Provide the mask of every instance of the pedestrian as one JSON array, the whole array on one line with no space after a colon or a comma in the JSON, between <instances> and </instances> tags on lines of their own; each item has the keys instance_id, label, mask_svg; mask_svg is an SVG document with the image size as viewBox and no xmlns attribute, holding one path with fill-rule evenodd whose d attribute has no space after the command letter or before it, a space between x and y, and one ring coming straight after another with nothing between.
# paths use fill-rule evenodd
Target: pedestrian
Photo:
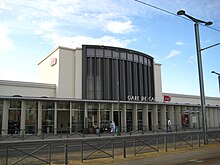
<instances>
[{"instance_id":1,"label":"pedestrian","mask_svg":"<svg viewBox=\"0 0 220 165\"><path fill-rule=\"evenodd\" d=\"M115 131L115 122L114 121L110 121L110 125L111 131L109 132L114 133Z\"/></svg>"},{"instance_id":2,"label":"pedestrian","mask_svg":"<svg viewBox=\"0 0 220 165\"><path fill-rule=\"evenodd\" d=\"M171 120L168 118L167 120L168 132L172 132L171 125Z\"/></svg>"}]
</instances>

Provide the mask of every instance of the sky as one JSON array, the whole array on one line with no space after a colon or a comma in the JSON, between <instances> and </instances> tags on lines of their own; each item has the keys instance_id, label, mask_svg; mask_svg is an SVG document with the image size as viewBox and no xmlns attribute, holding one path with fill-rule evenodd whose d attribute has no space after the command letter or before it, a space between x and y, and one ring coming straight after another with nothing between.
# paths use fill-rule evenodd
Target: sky
<instances>
[{"instance_id":1,"label":"sky","mask_svg":"<svg viewBox=\"0 0 220 165\"><path fill-rule=\"evenodd\" d=\"M187 14L204 21L212 21L214 24L209 27L202 25L199 26L200 39L201 48L205 48L220 42L220 0L142 0L138 1L134 0L34 0L0 0L0 80L6 80L32 82L39 82L37 78L37 64L57 47L62 46L73 48L79 47L83 44L87 44L113 46L125 48L145 53L153 57L156 63L161 64L162 84L162 91L166 93L172 93L192 95L200 95L199 82L198 67L195 38L194 23L185 17L176 15L177 11L181 10L185 10ZM203 73L205 96L218 97L220 96L218 76L210 72L214 70L220 74L220 45L202 51L202 61Z\"/></svg>"}]
</instances>

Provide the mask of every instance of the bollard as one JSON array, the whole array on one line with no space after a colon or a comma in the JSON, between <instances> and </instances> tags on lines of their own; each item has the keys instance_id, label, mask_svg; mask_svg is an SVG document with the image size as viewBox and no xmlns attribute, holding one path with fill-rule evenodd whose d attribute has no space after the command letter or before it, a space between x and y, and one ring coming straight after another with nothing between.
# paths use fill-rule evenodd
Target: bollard
<instances>
[{"instance_id":1,"label":"bollard","mask_svg":"<svg viewBox=\"0 0 220 165\"><path fill-rule=\"evenodd\" d=\"M112 159L114 159L114 149L115 145L114 147L114 141L112 141Z\"/></svg>"},{"instance_id":2,"label":"bollard","mask_svg":"<svg viewBox=\"0 0 220 165\"><path fill-rule=\"evenodd\" d=\"M157 142L156 146L157 144L157 151L159 154L159 137L156 139L156 144Z\"/></svg>"},{"instance_id":3,"label":"bollard","mask_svg":"<svg viewBox=\"0 0 220 165\"><path fill-rule=\"evenodd\" d=\"M124 156L125 159L126 157L126 141L124 139L123 144Z\"/></svg>"},{"instance_id":4,"label":"bollard","mask_svg":"<svg viewBox=\"0 0 220 165\"><path fill-rule=\"evenodd\" d=\"M65 144L64 153L65 154L64 157L64 164L67 165L68 165L68 148L67 144Z\"/></svg>"},{"instance_id":5,"label":"bollard","mask_svg":"<svg viewBox=\"0 0 220 165\"><path fill-rule=\"evenodd\" d=\"M167 152L167 139L165 135L164 137L164 144L165 152Z\"/></svg>"},{"instance_id":6,"label":"bollard","mask_svg":"<svg viewBox=\"0 0 220 165\"><path fill-rule=\"evenodd\" d=\"M83 152L84 147L83 149L83 144L84 142L82 140L81 147L81 161L83 164L83 154L84 150Z\"/></svg>"},{"instance_id":7,"label":"bollard","mask_svg":"<svg viewBox=\"0 0 220 165\"><path fill-rule=\"evenodd\" d=\"M174 148L175 151L176 149L176 139L174 134L173 136Z\"/></svg>"}]
</instances>

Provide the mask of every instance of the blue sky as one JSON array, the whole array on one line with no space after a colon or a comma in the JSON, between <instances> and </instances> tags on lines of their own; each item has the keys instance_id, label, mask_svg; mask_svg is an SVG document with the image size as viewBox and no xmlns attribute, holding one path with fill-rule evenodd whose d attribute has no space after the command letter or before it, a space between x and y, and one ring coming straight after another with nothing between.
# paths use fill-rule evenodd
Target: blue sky
<instances>
[{"instance_id":1,"label":"blue sky","mask_svg":"<svg viewBox=\"0 0 220 165\"><path fill-rule=\"evenodd\" d=\"M12 80L19 81L38 82L37 77L37 64L46 56L58 46L62 46L74 48L79 47L83 44L96 44L121 47L135 50L148 54L154 58L156 63L162 64L162 83L163 92L186 94L199 95L199 83L197 61L195 45L194 22L175 15L177 11L183 9L188 14L200 19L213 22L212 28L210 28L200 25L200 33L201 47L203 48L220 42L220 0L142 0L142 2L152 5L172 13L170 14L143 4L133 0L33 0L1 0L0 5L0 80ZM203 71L204 76L205 94L207 96L219 97L219 92L217 75L211 73L212 69L220 73L220 64L219 60L220 45L209 49L202 51Z\"/></svg>"}]
</instances>

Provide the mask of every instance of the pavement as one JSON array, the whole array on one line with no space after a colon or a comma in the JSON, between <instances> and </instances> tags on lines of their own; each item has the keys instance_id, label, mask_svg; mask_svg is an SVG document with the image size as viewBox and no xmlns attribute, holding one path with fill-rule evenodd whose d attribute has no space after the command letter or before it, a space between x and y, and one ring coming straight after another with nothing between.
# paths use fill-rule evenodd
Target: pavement
<instances>
[{"instance_id":1,"label":"pavement","mask_svg":"<svg viewBox=\"0 0 220 165\"><path fill-rule=\"evenodd\" d=\"M203 146L199 148L187 149L189 148L173 150L168 150L168 152L150 153L141 154L136 156L132 155L131 155L126 158L122 158L122 156L116 156L114 159L106 158L94 160L89 160L82 163L80 162L69 162L69 165L73 164L98 165L220 165L220 144L219 143L215 144L210 144Z\"/></svg>"}]
</instances>

